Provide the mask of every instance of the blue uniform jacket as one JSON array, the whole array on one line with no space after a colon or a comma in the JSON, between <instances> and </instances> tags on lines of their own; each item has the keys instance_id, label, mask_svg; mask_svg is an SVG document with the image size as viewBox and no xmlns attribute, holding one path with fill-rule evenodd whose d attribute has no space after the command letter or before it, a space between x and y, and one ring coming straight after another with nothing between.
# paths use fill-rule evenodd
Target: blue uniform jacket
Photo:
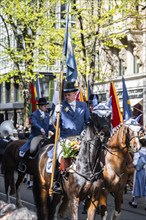
<instances>
[{"instance_id":1,"label":"blue uniform jacket","mask_svg":"<svg viewBox=\"0 0 146 220\"><path fill-rule=\"evenodd\" d=\"M30 117L31 129L31 133L29 139L31 139L36 136L41 135L40 129L43 128L45 131L45 135L48 136L48 132L49 130L53 131L53 127L49 124L50 122L50 117L48 113L45 113L45 117L43 118L42 119L41 114L39 110L36 110L36 111L32 113Z\"/></svg>"},{"instance_id":2,"label":"blue uniform jacket","mask_svg":"<svg viewBox=\"0 0 146 220\"><path fill-rule=\"evenodd\" d=\"M90 113L86 103L82 102L76 101L76 108L74 112L71 107L68 103L69 102L63 101L62 106L61 116L60 121L60 137L63 138L67 138L65 137L80 135L83 130L84 130L85 126L88 122L89 121Z\"/></svg>"},{"instance_id":3,"label":"blue uniform jacket","mask_svg":"<svg viewBox=\"0 0 146 220\"><path fill-rule=\"evenodd\" d=\"M28 142L25 143L20 149L20 151L26 152L30 147L30 143L33 138L39 135L41 135L41 133L40 129L43 128L45 131L45 135L48 136L48 132L49 130L54 132L54 130L53 126L49 124L50 122L50 117L48 113L45 113L45 117L43 119L39 110L36 110L36 111L32 113L30 117L31 129L31 133L29 137Z\"/></svg>"}]
</instances>

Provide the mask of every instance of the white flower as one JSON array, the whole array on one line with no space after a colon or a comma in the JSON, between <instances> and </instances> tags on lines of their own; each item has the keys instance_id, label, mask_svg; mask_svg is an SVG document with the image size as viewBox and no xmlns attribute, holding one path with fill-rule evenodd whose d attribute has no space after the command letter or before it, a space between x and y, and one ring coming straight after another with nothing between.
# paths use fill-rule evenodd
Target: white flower
<instances>
[{"instance_id":1,"label":"white flower","mask_svg":"<svg viewBox=\"0 0 146 220\"><path fill-rule=\"evenodd\" d=\"M67 112L69 111L69 107L67 107L64 109L66 113Z\"/></svg>"}]
</instances>

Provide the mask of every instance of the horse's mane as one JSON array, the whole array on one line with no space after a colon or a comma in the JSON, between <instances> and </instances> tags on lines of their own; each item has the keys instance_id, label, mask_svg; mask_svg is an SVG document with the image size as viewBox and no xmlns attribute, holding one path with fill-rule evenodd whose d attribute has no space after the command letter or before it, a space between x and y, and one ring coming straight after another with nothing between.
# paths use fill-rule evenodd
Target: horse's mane
<instances>
[{"instance_id":1,"label":"horse's mane","mask_svg":"<svg viewBox=\"0 0 146 220\"><path fill-rule=\"evenodd\" d=\"M114 139L116 138L119 133L119 132L122 128L122 134L123 136L123 131L125 127L125 124L123 123L121 123L114 128L113 129L110 137L109 138L108 142L108 146L112 145L115 141Z\"/></svg>"}]
</instances>

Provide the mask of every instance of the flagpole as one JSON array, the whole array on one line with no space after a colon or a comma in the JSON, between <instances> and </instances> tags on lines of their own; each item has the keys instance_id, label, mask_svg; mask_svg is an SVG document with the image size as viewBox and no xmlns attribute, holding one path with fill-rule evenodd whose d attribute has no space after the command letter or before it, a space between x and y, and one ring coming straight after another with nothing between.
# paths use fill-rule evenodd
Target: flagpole
<instances>
[{"instance_id":1,"label":"flagpole","mask_svg":"<svg viewBox=\"0 0 146 220\"><path fill-rule=\"evenodd\" d=\"M60 135L60 112L57 112L57 120L56 124L55 137L54 152L53 155L52 166L52 170L51 179L49 191L49 194L52 198L53 192L53 187L54 177L56 165L56 159L57 149L57 145ZM60 73L60 88L59 99L58 104L61 105L62 96L62 92L63 78L63 68L64 62L62 62L62 67Z\"/></svg>"},{"instance_id":2,"label":"flagpole","mask_svg":"<svg viewBox=\"0 0 146 220\"><path fill-rule=\"evenodd\" d=\"M60 112L57 112L57 120L56 124L55 139L54 150L52 164L52 168L51 181L50 183L49 194L51 198L53 194L53 187L54 177L56 165L56 160L57 148L57 144L60 137ZM64 57L66 56L67 50L67 41L66 43L68 36L68 26L69 14L69 10L70 0L68 2L67 8L66 25L66 29L65 33L64 42L62 61L61 69L60 74L60 82L59 95L59 99L58 104L61 105L62 97L63 78L64 61Z\"/></svg>"}]
</instances>

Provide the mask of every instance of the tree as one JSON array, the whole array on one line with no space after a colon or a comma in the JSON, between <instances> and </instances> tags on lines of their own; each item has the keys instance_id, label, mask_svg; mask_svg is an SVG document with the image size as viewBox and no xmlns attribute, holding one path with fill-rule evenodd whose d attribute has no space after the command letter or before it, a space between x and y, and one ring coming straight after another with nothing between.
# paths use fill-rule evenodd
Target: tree
<instances>
[{"instance_id":1,"label":"tree","mask_svg":"<svg viewBox=\"0 0 146 220\"><path fill-rule=\"evenodd\" d=\"M35 80L39 70L44 66L50 66L58 59L62 60L62 53L64 33L64 29L58 28L59 21L56 16L56 9L58 2L63 5L67 3L67 0L27 0L23 1L17 0L0 0L0 6L1 10L0 17L7 33L5 41L0 42L0 46L3 47L3 53L8 55L9 59L13 64L13 69L7 74L0 78L0 82L8 80L12 78L16 80L21 86L25 102L25 122L28 114L29 96L29 85L30 81ZM119 55L121 48L126 47L126 33L123 29L123 20L127 31L127 27L132 30L140 29L139 28L143 18L137 9L143 1L141 0L115 0L111 1L97 0L71 0L71 7L70 14L75 21L71 28L72 32L73 44L75 48L75 54L79 76L87 87L87 84L89 78L93 87L95 81L102 81L111 76L117 74L116 70L119 63ZM66 10L64 8L64 14L66 14ZM15 40L12 40L12 35Z\"/></svg>"},{"instance_id":2,"label":"tree","mask_svg":"<svg viewBox=\"0 0 146 220\"><path fill-rule=\"evenodd\" d=\"M87 85L87 80L90 76L91 84L93 85L95 81L103 81L107 78L117 74L115 71L117 66L115 65L119 65L119 53L121 49L127 46L126 40L127 28L128 26L128 30L135 30L139 29L139 25L144 19L139 8L144 6L140 4L144 1L137 0L133 1L134 0L125 1L127 0L115 0L111 1L97 0L99 1L92 0L88 1L88 0L81 1L77 0L73 0L72 9L72 15L77 18L78 29L76 25L73 33L75 42L75 51L77 58L80 62L77 64L80 74L81 74L85 84Z\"/></svg>"},{"instance_id":3,"label":"tree","mask_svg":"<svg viewBox=\"0 0 146 220\"><path fill-rule=\"evenodd\" d=\"M23 1L17 0L0 0L0 9L1 7L0 16L1 20L3 23L3 27L5 34L4 40L0 42L0 47L3 48L2 53L7 56L13 67L8 73L0 76L0 82L5 81L15 80L21 87L24 100L24 126L26 127L28 123L28 116L30 96L29 89L29 85L32 80L35 80L39 70L44 66L51 65L52 61L61 56L61 47L59 43L62 39L61 38L62 34L54 27L57 21L55 15L55 8L57 0L52 1L40 0L27 0Z\"/></svg>"}]
</instances>

